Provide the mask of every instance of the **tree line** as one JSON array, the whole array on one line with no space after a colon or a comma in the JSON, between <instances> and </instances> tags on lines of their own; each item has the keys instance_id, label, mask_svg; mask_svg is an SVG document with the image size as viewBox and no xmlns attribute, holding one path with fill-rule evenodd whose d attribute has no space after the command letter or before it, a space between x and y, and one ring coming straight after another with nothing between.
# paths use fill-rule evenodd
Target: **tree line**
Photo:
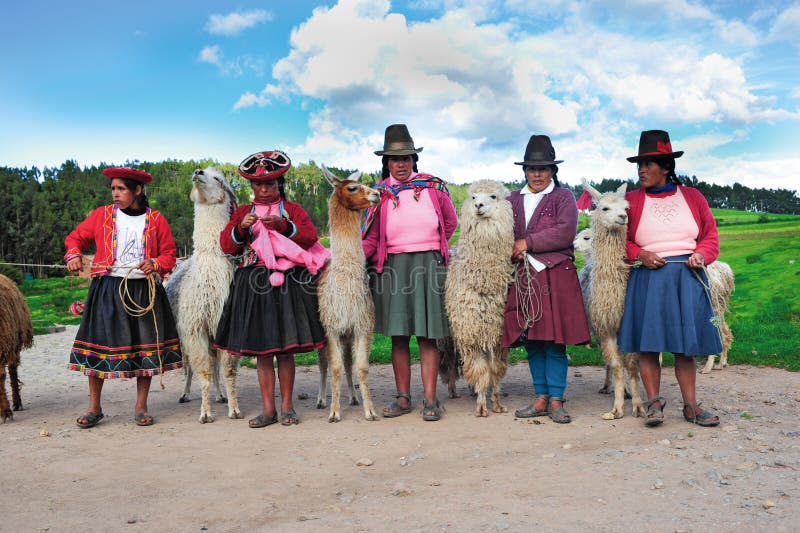
<instances>
[{"instance_id":1,"label":"tree line","mask_svg":"<svg viewBox=\"0 0 800 533\"><path fill-rule=\"evenodd\" d=\"M0 254L1 262L43 265L63 265L64 237L96 207L110 203L109 180L101 173L108 165L81 167L73 161L67 161L58 168L20 168L0 167ZM131 166L151 173L155 179L146 188L151 207L160 210L169 221L180 256L189 256L192 246L193 204L189 198L192 172L196 169L214 165L226 175L242 204L250 200L251 190L247 181L238 176L235 165L211 160L195 161L166 160L161 162L126 161L123 166ZM754 189L738 184L722 186L703 182L694 177L681 176L682 181L699 189L713 207L786 214L800 214L800 199L795 191L780 189ZM332 190L315 162L294 166L287 174L286 189L288 198L304 206L322 236L328 234L327 203ZM65 270L39 266L19 268L38 277L66 274ZM467 185L450 184L450 191L455 205L459 209L466 196ZM627 180L605 179L592 184L601 191L614 189ZM362 176L362 183L373 184L380 180L379 170ZM582 192L581 184L573 186L561 183L578 197ZM522 180L510 180L505 184L512 190L521 186ZM331 168L338 176L347 176L352 170ZM638 185L627 179L630 189Z\"/></svg>"}]
</instances>

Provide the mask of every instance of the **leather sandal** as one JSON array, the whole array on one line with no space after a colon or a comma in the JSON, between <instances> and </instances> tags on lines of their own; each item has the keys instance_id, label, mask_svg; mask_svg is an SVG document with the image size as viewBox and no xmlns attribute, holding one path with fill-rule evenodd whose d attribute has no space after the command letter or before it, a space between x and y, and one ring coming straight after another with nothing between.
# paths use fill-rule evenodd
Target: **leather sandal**
<instances>
[{"instance_id":1,"label":"leather sandal","mask_svg":"<svg viewBox=\"0 0 800 533\"><path fill-rule=\"evenodd\" d=\"M260 414L253 418L248 421L249 428L261 428L277 423L278 421L277 411L275 411L271 417L263 413Z\"/></svg>"},{"instance_id":2,"label":"leather sandal","mask_svg":"<svg viewBox=\"0 0 800 533\"><path fill-rule=\"evenodd\" d=\"M663 397L659 396L649 401L645 404L646 409L645 418L645 425L649 427L654 427L660 425L664 420L664 416L663 411L666 405L666 401ZM654 407L655 402L658 402L660 406L659 408Z\"/></svg>"},{"instance_id":3,"label":"leather sandal","mask_svg":"<svg viewBox=\"0 0 800 533\"><path fill-rule=\"evenodd\" d=\"M691 409L691 405L684 405L682 412L686 421L692 423L705 427L711 427L719 425L720 421L718 416L708 411L700 409L700 405L698 402L696 410L692 409L695 416L691 417L687 415L687 408Z\"/></svg>"},{"instance_id":4,"label":"leather sandal","mask_svg":"<svg viewBox=\"0 0 800 533\"><path fill-rule=\"evenodd\" d=\"M398 393L395 397L396 399L405 398L408 402L407 406L403 407L396 401L389 406L383 408L382 413L384 418L392 418L411 413L411 396L407 393Z\"/></svg>"},{"instance_id":5,"label":"leather sandal","mask_svg":"<svg viewBox=\"0 0 800 533\"><path fill-rule=\"evenodd\" d=\"M571 417L564 407L565 399L556 397L551 397L548 404L548 415L554 423L565 424L571 422ZM562 402L562 405L554 410L552 408L552 401L558 401Z\"/></svg>"},{"instance_id":6,"label":"leather sandal","mask_svg":"<svg viewBox=\"0 0 800 533\"><path fill-rule=\"evenodd\" d=\"M80 428L84 429L88 429L93 427L99 423L104 417L102 411L98 413L88 411L76 419L76 423Z\"/></svg>"},{"instance_id":7,"label":"leather sandal","mask_svg":"<svg viewBox=\"0 0 800 533\"><path fill-rule=\"evenodd\" d=\"M520 418L528 418L544 416L548 416L549 395L540 394L542 395L536 395L535 399L545 399L545 408L542 410L538 410L531 404L523 408L515 410L515 417Z\"/></svg>"}]
</instances>

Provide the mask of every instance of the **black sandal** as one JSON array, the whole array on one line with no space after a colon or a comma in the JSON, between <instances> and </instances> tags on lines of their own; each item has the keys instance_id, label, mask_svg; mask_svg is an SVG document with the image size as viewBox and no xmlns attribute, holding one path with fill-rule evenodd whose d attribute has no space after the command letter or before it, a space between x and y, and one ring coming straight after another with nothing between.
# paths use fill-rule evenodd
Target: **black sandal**
<instances>
[{"instance_id":1,"label":"black sandal","mask_svg":"<svg viewBox=\"0 0 800 533\"><path fill-rule=\"evenodd\" d=\"M250 428L262 428L274 424L278 422L277 410L272 416L267 416L266 414L262 413L251 419L250 419L248 423Z\"/></svg>"},{"instance_id":2,"label":"black sandal","mask_svg":"<svg viewBox=\"0 0 800 533\"><path fill-rule=\"evenodd\" d=\"M411 413L411 398L410 394L406 393L398 393L395 397L396 399L403 398L409 401L407 407L401 407L397 401L393 402L390 406L383 408L382 413L384 418L392 418Z\"/></svg>"},{"instance_id":3,"label":"black sandal","mask_svg":"<svg viewBox=\"0 0 800 533\"><path fill-rule=\"evenodd\" d=\"M553 422L561 424L566 424L571 422L571 417L564 407L565 399L556 397L551 397L548 403L548 415ZM556 409L552 409L552 401L559 401L563 404Z\"/></svg>"},{"instance_id":4,"label":"black sandal","mask_svg":"<svg viewBox=\"0 0 800 533\"><path fill-rule=\"evenodd\" d=\"M687 409L692 407L689 405L684 405L683 410L683 415L686 421L692 423L705 427L713 427L719 425L720 421L718 416L710 412L700 409L700 405L698 402L696 411L693 409L694 418L687 415Z\"/></svg>"},{"instance_id":5,"label":"black sandal","mask_svg":"<svg viewBox=\"0 0 800 533\"><path fill-rule=\"evenodd\" d=\"M663 411L666 405L666 401L662 396L658 396L645 404L646 408L645 419L645 425L649 427L654 427L660 425L664 420L664 416ZM658 409L652 406L658 401L660 406Z\"/></svg>"}]
</instances>

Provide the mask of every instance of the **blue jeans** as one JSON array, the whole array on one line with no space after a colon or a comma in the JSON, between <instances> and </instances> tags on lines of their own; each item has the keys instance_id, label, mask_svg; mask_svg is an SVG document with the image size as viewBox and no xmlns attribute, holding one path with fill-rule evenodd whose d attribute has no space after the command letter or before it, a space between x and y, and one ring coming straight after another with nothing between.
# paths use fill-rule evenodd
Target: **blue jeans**
<instances>
[{"instance_id":1,"label":"blue jeans","mask_svg":"<svg viewBox=\"0 0 800 533\"><path fill-rule=\"evenodd\" d=\"M564 398L568 368L568 361L565 345L555 343L551 341L528 340L525 344L529 366L533 382L535 394L546 395L557 398Z\"/></svg>"}]
</instances>

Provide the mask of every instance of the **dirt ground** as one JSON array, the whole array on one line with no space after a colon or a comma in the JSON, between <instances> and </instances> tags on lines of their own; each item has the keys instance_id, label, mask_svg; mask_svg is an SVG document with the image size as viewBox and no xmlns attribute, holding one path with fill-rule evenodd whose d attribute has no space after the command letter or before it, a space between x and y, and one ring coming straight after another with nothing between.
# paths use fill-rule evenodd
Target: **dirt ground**
<instances>
[{"instance_id":1,"label":"dirt ground","mask_svg":"<svg viewBox=\"0 0 800 533\"><path fill-rule=\"evenodd\" d=\"M800 525L800 381L797 374L775 369L737 366L698 377L698 396L722 416L721 427L708 429L691 425L682 420L678 389L671 369L665 370L662 389L668 403L664 425L650 430L632 416L605 422L600 416L610 408L611 397L598 394L604 370L592 367L570 367L568 394L573 423L559 426L546 419L515 419L512 411L528 402L532 388L526 364L510 368L504 384L504 401L512 412L477 420L473 415L475 402L460 383L461 398L445 401L446 415L437 423L421 421L421 392L418 368L413 373L414 413L396 419L364 420L361 408L345 406L340 424L327 423L327 410L316 410L317 368L298 368L294 402L302 423L293 427L248 428L246 419L257 414L260 403L254 370L241 368L238 389L244 420L228 420L226 405L215 404L216 423L199 425L199 389L192 390L193 401L179 405L183 372L167 373L163 392L154 379L149 405L157 424L142 429L133 423L134 381L107 382L102 406L107 417L94 429L82 430L73 422L87 405L86 378L65 369L64 361L77 327L68 327L66 332L37 337L35 348L22 353L23 410L0 428L0 491L4 503L0 518L0 531L261 531L326 530L451 531L539 530L574 531L796 531ZM391 367L375 365L369 374L377 408L390 403L394 390Z\"/></svg>"}]
</instances>

